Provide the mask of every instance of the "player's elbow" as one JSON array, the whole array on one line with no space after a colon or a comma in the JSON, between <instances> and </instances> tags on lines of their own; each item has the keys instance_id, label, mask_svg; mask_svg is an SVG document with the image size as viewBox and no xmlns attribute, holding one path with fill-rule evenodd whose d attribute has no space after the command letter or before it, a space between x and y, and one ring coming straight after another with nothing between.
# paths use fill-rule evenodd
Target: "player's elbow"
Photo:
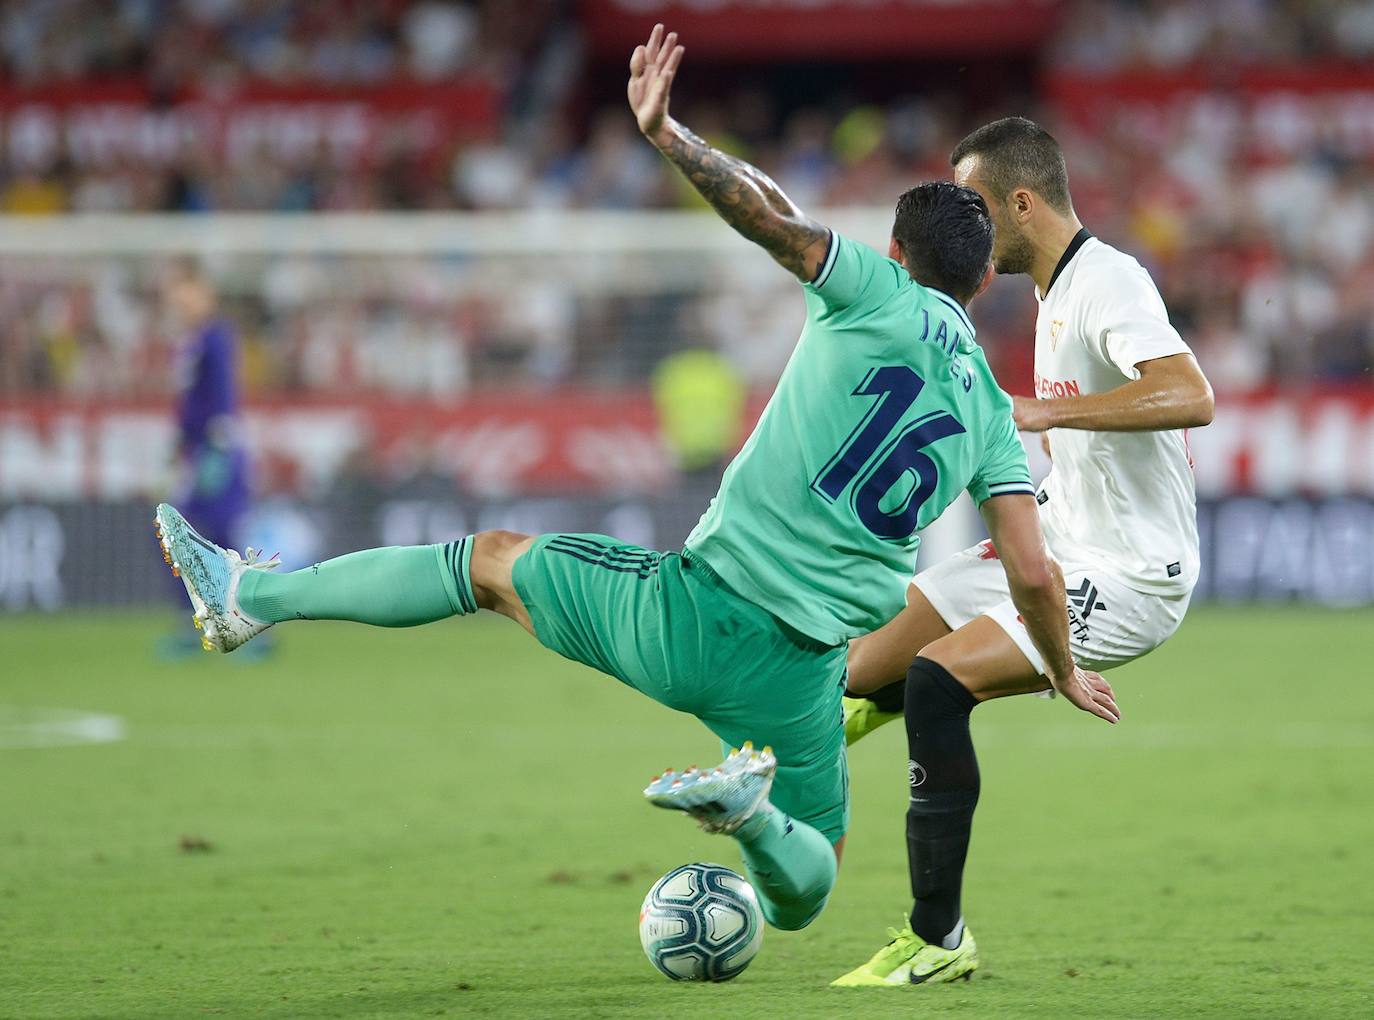
<instances>
[{"instance_id":1,"label":"player's elbow","mask_svg":"<svg viewBox=\"0 0 1374 1020\"><path fill-rule=\"evenodd\" d=\"M1193 420L1188 427L1203 427L1211 424L1214 419L1215 407L1215 399L1213 391L1209 383L1203 379L1201 391L1197 396L1193 404Z\"/></svg>"},{"instance_id":2,"label":"player's elbow","mask_svg":"<svg viewBox=\"0 0 1374 1020\"><path fill-rule=\"evenodd\" d=\"M1215 409L1215 400L1213 390L1208 380L1194 363L1191 371L1177 381L1174 391L1174 395L1179 414L1176 427L1185 428L1197 428L1209 425L1213 420Z\"/></svg>"}]
</instances>

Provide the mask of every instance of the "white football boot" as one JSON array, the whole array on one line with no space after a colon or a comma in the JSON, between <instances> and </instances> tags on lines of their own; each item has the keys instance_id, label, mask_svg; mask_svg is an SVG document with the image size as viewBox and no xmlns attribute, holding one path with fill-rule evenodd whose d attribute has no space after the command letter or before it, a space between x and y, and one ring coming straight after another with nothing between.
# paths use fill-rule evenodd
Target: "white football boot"
<instances>
[{"instance_id":1,"label":"white football boot","mask_svg":"<svg viewBox=\"0 0 1374 1020\"><path fill-rule=\"evenodd\" d=\"M280 564L279 558L260 560L258 552L248 546L243 557L233 550L223 549L199 535L176 509L167 504L159 504L155 516L156 532L165 560L183 583L194 609L193 623L202 633L202 645L206 651L231 652L273 625L258 621L247 615L238 605L237 592L241 578L247 570L271 570Z\"/></svg>"},{"instance_id":2,"label":"white football boot","mask_svg":"<svg viewBox=\"0 0 1374 1020\"><path fill-rule=\"evenodd\" d=\"M747 740L741 749L733 750L719 766L705 771L692 767L681 773L669 769L653 779L643 793L651 803L662 808L682 811L694 817L706 832L732 834L758 810L767 798L777 766L776 758L769 747L757 752Z\"/></svg>"}]
</instances>

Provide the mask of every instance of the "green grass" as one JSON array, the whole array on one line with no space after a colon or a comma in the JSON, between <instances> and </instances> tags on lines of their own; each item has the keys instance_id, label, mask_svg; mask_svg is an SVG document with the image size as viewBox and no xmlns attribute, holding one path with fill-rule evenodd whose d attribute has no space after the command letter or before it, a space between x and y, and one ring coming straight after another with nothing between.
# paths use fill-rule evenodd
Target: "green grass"
<instances>
[{"instance_id":1,"label":"green grass","mask_svg":"<svg viewBox=\"0 0 1374 1020\"><path fill-rule=\"evenodd\" d=\"M1114 675L1126 720L1114 730L1058 702L1018 699L981 708L974 717L985 779L964 904L985 961L970 985L884 992L828 990L826 983L873 952L907 907L904 848L905 758L901 727L890 727L854 750L854 810L846 861L827 913L804 933L770 933L747 974L728 986L678 986L658 976L641 956L635 931L639 900L656 875L687 859L738 861L733 845L643 804L637 790L661 766L710 759L716 744L697 724L542 650L502 620L461 621L400 633L322 624L281 627L276 656L255 665L210 658L158 664L151 647L167 621L149 616L0 617L0 743L16 743L15 706L78 709L123 717L128 737L113 743L0 751L0 1017L133 1017L704 1016L1205 1017L1374 1016L1374 682L1374 612L1197 610L1171 645ZM181 850L183 835L209 841L210 850Z\"/></svg>"}]
</instances>

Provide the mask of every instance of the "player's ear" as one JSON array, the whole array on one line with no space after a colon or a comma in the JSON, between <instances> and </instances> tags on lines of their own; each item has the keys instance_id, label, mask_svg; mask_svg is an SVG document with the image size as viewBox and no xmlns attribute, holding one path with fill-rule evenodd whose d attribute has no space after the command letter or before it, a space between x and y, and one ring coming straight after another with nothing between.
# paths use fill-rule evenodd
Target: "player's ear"
<instances>
[{"instance_id":1,"label":"player's ear","mask_svg":"<svg viewBox=\"0 0 1374 1020\"><path fill-rule=\"evenodd\" d=\"M900 263L903 263L901 246L895 237L890 237L888 250L887 254L889 258Z\"/></svg>"},{"instance_id":2,"label":"player's ear","mask_svg":"<svg viewBox=\"0 0 1374 1020\"><path fill-rule=\"evenodd\" d=\"M1026 224L1034 210L1035 202L1035 196L1027 189L1021 188L1015 190L1009 195L1008 200L1011 214L1015 221L1021 224Z\"/></svg>"}]
</instances>

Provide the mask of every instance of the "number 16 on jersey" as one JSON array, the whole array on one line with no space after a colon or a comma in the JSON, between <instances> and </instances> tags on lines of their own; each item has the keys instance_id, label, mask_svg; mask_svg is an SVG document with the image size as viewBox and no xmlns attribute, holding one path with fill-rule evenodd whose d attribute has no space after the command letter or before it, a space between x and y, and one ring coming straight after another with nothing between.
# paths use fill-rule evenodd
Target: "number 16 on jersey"
<instances>
[{"instance_id":1,"label":"number 16 on jersey","mask_svg":"<svg viewBox=\"0 0 1374 1020\"><path fill-rule=\"evenodd\" d=\"M938 465L922 450L940 439L966 432L958 420L946 411L935 411L904 426L895 436L890 435L925 387L925 380L907 365L873 368L852 394L876 399L839 449L811 483L811 488L828 502L835 503L852 483L849 501L858 518L869 531L880 538L898 540L907 538L917 529L920 510L938 486ZM912 475L909 491L893 493L908 474ZM858 477L869 462L873 464L862 477Z\"/></svg>"}]
</instances>

